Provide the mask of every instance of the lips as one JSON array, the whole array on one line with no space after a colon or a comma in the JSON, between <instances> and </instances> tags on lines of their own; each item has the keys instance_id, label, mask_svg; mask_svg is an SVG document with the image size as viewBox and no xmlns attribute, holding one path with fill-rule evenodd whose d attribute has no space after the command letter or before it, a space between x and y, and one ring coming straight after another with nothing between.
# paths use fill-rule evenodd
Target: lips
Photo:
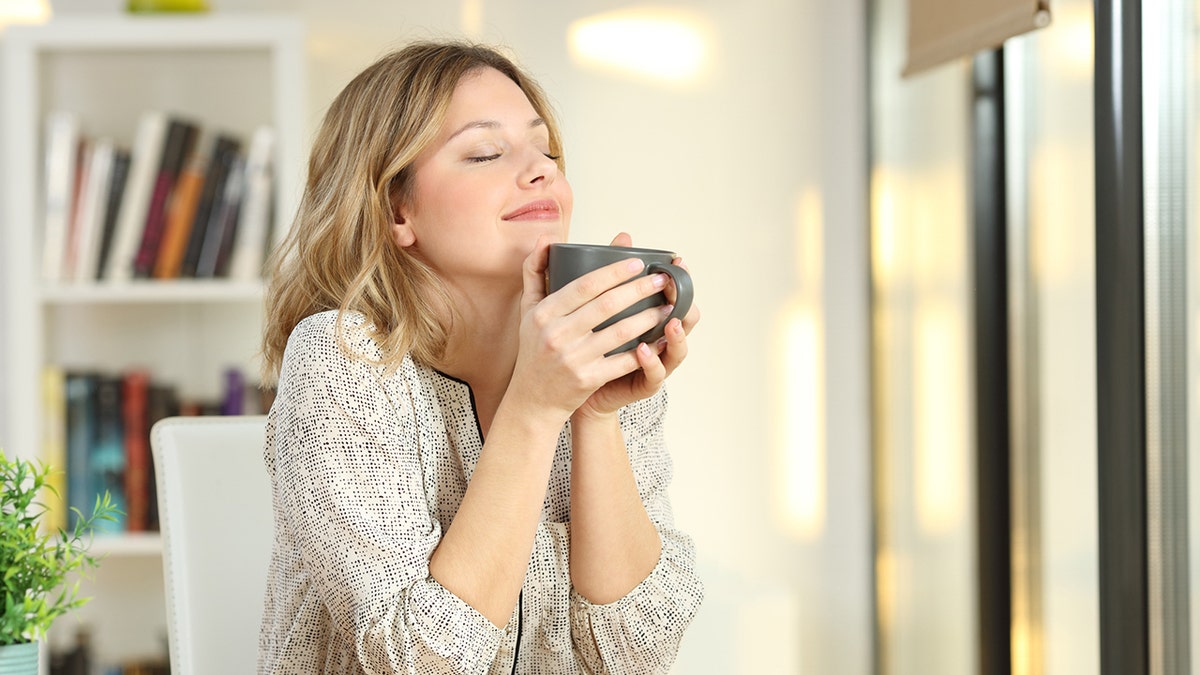
<instances>
[{"instance_id":1,"label":"lips","mask_svg":"<svg viewBox=\"0 0 1200 675\"><path fill-rule=\"evenodd\" d=\"M554 200L545 199L531 202L521 206L514 210L502 216L502 219L507 221L522 220L545 220L556 219L560 217L560 210L558 205Z\"/></svg>"}]
</instances>

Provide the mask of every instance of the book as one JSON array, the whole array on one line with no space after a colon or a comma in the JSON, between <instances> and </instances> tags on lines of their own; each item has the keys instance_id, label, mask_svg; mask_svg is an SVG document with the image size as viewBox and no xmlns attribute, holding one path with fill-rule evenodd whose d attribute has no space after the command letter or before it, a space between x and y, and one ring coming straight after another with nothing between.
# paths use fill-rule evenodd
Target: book
<instances>
[{"instance_id":1,"label":"book","mask_svg":"<svg viewBox=\"0 0 1200 675\"><path fill-rule=\"evenodd\" d=\"M100 138L93 143L89 155L88 167L81 186L79 207L77 213L75 232L75 256L72 262L70 279L76 281L93 281L96 276L107 206L107 202L115 149L113 141L107 138Z\"/></svg>"},{"instance_id":2,"label":"book","mask_svg":"<svg viewBox=\"0 0 1200 675\"><path fill-rule=\"evenodd\" d=\"M74 277L78 256L79 243L82 227L83 201L91 165L92 144L90 140L81 136L76 145L75 169L72 185L72 197L66 237L57 281L71 281Z\"/></svg>"},{"instance_id":3,"label":"book","mask_svg":"<svg viewBox=\"0 0 1200 675\"><path fill-rule=\"evenodd\" d=\"M112 502L120 511L112 521L100 521L95 524L95 532L100 533L117 533L125 530L127 506L124 478L126 465L121 401L123 380L120 376L108 375L98 375L95 381L95 435L89 451L87 468L89 472L88 483L93 493L92 500L108 491Z\"/></svg>"},{"instance_id":4,"label":"book","mask_svg":"<svg viewBox=\"0 0 1200 675\"><path fill-rule=\"evenodd\" d=\"M179 278L196 211L204 184L207 159L203 153L195 153L180 175L168 206L162 240L153 269L153 277L160 279Z\"/></svg>"},{"instance_id":5,"label":"book","mask_svg":"<svg viewBox=\"0 0 1200 675\"><path fill-rule=\"evenodd\" d=\"M42 422L42 458L51 469L47 482L49 489L41 498L46 507L45 526L52 531L65 529L68 523L67 496L67 474L65 372L60 366L48 365L42 369L41 387L43 411Z\"/></svg>"},{"instance_id":6,"label":"book","mask_svg":"<svg viewBox=\"0 0 1200 675\"><path fill-rule=\"evenodd\" d=\"M244 415L246 406L245 399L245 378L240 370L236 368L228 368L224 374L224 387L221 402L220 414L227 416Z\"/></svg>"},{"instance_id":7,"label":"book","mask_svg":"<svg viewBox=\"0 0 1200 675\"><path fill-rule=\"evenodd\" d=\"M196 278L213 278L226 276L229 257L236 234L244 189L244 178L245 160L240 156L234 156L230 164L219 202L213 209L209 222L195 272Z\"/></svg>"},{"instance_id":8,"label":"book","mask_svg":"<svg viewBox=\"0 0 1200 675\"><path fill-rule=\"evenodd\" d=\"M131 160L118 210L117 219L103 277L110 280L126 280L132 278L134 259L138 252L165 142L168 125L167 114L161 111L151 110L143 113L139 120L134 145L131 152Z\"/></svg>"},{"instance_id":9,"label":"book","mask_svg":"<svg viewBox=\"0 0 1200 675\"><path fill-rule=\"evenodd\" d=\"M154 183L142 233L141 242L134 259L134 277L147 278L151 276L155 265L164 232L169 201L183 167L192 154L199 126L189 121L172 116L168 118L167 134Z\"/></svg>"},{"instance_id":10,"label":"book","mask_svg":"<svg viewBox=\"0 0 1200 675\"><path fill-rule=\"evenodd\" d=\"M65 392L67 471L67 504L69 508L68 527L74 527L82 512L90 514L94 503L95 492L90 482L89 457L96 426L96 374L83 372L67 372L65 380Z\"/></svg>"},{"instance_id":11,"label":"book","mask_svg":"<svg viewBox=\"0 0 1200 675\"><path fill-rule=\"evenodd\" d=\"M77 154L80 135L80 125L76 115L63 111L50 113L47 119L45 136L46 150L44 170L44 205L42 243L42 279L54 282L62 279L62 267L67 244L69 223L73 208Z\"/></svg>"},{"instance_id":12,"label":"book","mask_svg":"<svg viewBox=\"0 0 1200 675\"><path fill-rule=\"evenodd\" d=\"M150 479L151 456L150 447L149 402L150 376L146 371L134 370L124 374L122 395L122 416L124 432L124 447L126 459L125 475L126 513L127 530L132 531L144 531L150 528L150 517L149 500L151 496Z\"/></svg>"},{"instance_id":13,"label":"book","mask_svg":"<svg viewBox=\"0 0 1200 675\"><path fill-rule=\"evenodd\" d=\"M93 278L99 280L103 278L106 270L114 236L120 206L130 165L130 151L120 148L114 148L114 151L107 194L105 198L105 206L99 250L97 256L95 273Z\"/></svg>"},{"instance_id":14,"label":"book","mask_svg":"<svg viewBox=\"0 0 1200 675\"><path fill-rule=\"evenodd\" d=\"M181 277L195 277L197 268L206 237L207 231L214 217L214 212L219 212L219 206L230 167L234 159L241 151L241 142L233 136L218 134L209 157L203 186L195 214L188 244L180 272Z\"/></svg>"},{"instance_id":15,"label":"book","mask_svg":"<svg viewBox=\"0 0 1200 675\"><path fill-rule=\"evenodd\" d=\"M148 393L147 404L147 427L150 428L161 419L182 414L180 402L174 387L165 384L151 382ZM159 527L156 474L153 464L153 457L151 454L148 487L148 502L147 529L157 531Z\"/></svg>"},{"instance_id":16,"label":"book","mask_svg":"<svg viewBox=\"0 0 1200 675\"><path fill-rule=\"evenodd\" d=\"M229 262L228 277L237 280L249 281L261 278L263 274L263 266L270 236L273 211L273 156L275 144L274 130L269 127L259 127L253 135L247 155L244 176L244 197Z\"/></svg>"}]
</instances>

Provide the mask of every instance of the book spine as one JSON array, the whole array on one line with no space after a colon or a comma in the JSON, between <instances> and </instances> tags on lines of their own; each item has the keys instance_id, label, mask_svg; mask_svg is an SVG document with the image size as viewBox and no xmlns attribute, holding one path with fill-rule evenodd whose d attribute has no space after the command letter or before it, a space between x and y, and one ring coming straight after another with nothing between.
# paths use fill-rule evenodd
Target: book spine
<instances>
[{"instance_id":1,"label":"book spine","mask_svg":"<svg viewBox=\"0 0 1200 675\"><path fill-rule=\"evenodd\" d=\"M245 413L245 379L241 371L235 367L225 370L225 383L224 392L222 397L221 414L226 416L241 415Z\"/></svg>"},{"instance_id":2,"label":"book spine","mask_svg":"<svg viewBox=\"0 0 1200 675\"><path fill-rule=\"evenodd\" d=\"M167 115L160 111L149 111L143 114L139 122L124 192L120 201L117 223L104 277L111 280L127 280L133 276L133 264L144 228L150 201L156 180L167 129Z\"/></svg>"},{"instance_id":3,"label":"book spine","mask_svg":"<svg viewBox=\"0 0 1200 675\"><path fill-rule=\"evenodd\" d=\"M182 414L180 401L174 388L164 384L156 384L152 382L150 386L147 401L147 427L150 428L161 419ZM157 531L159 527L156 473L151 467L148 477L148 500L147 529ZM150 459L153 468L153 455Z\"/></svg>"},{"instance_id":4,"label":"book spine","mask_svg":"<svg viewBox=\"0 0 1200 675\"><path fill-rule=\"evenodd\" d=\"M98 139L93 145L90 155L90 161L81 195L81 200L77 225L77 245L73 279L77 281L90 281L95 279L104 224L107 194L109 190L112 166L115 149L111 139Z\"/></svg>"},{"instance_id":5,"label":"book spine","mask_svg":"<svg viewBox=\"0 0 1200 675\"><path fill-rule=\"evenodd\" d=\"M263 274L263 265L270 235L273 200L273 160L275 138L273 130L268 127L260 127L253 135L247 157L244 179L245 192L238 224L236 240L230 260L228 277L238 280L247 281L261 278Z\"/></svg>"},{"instance_id":6,"label":"book spine","mask_svg":"<svg viewBox=\"0 0 1200 675\"><path fill-rule=\"evenodd\" d=\"M74 372L66 375L66 406L67 490L67 503L70 510L68 525L74 527L81 513L90 514L95 494L90 479L89 458L96 431L96 378L94 374Z\"/></svg>"},{"instance_id":7,"label":"book spine","mask_svg":"<svg viewBox=\"0 0 1200 675\"><path fill-rule=\"evenodd\" d=\"M230 166L234 157L241 151L241 144L236 138L220 134L216 139L209 161L202 191L193 220L192 228L180 272L181 277L195 277L201 253L205 243L209 226L213 219L213 214L219 207Z\"/></svg>"},{"instance_id":8,"label":"book spine","mask_svg":"<svg viewBox=\"0 0 1200 675\"><path fill-rule=\"evenodd\" d=\"M168 121L168 131L142 233L141 242L134 260L134 277L147 278L152 274L162 240L169 201L183 166L191 154L198 128L193 123L173 118Z\"/></svg>"},{"instance_id":9,"label":"book spine","mask_svg":"<svg viewBox=\"0 0 1200 675\"><path fill-rule=\"evenodd\" d=\"M59 276L59 281L72 281L75 277L83 226L82 221L84 210L83 206L91 165L92 145L89 139L81 137L76 147L76 158L72 195L72 206L68 223L67 234Z\"/></svg>"},{"instance_id":10,"label":"book spine","mask_svg":"<svg viewBox=\"0 0 1200 675\"><path fill-rule=\"evenodd\" d=\"M80 129L78 120L73 114L65 112L55 112L48 117L46 132L45 188L44 210L44 228L42 242L42 277L45 281L56 282L62 279L62 266L67 244L69 222L73 207L77 152Z\"/></svg>"},{"instance_id":11,"label":"book spine","mask_svg":"<svg viewBox=\"0 0 1200 675\"><path fill-rule=\"evenodd\" d=\"M179 277L194 217L204 183L204 162L198 155L181 174L177 182L168 212L162 241L154 267L153 276L159 279L167 279Z\"/></svg>"},{"instance_id":12,"label":"book spine","mask_svg":"<svg viewBox=\"0 0 1200 675\"><path fill-rule=\"evenodd\" d=\"M108 190L105 200L105 208L100 246L97 256L94 278L98 280L103 279L110 257L122 196L124 191L130 165L130 154L127 150L116 148L114 153Z\"/></svg>"},{"instance_id":13,"label":"book spine","mask_svg":"<svg viewBox=\"0 0 1200 675\"><path fill-rule=\"evenodd\" d=\"M236 155L232 160L226 179L219 206L214 208L205 236L204 244L197 265L195 276L199 278L213 278L222 276L236 232L244 185L243 177L245 165L244 159Z\"/></svg>"},{"instance_id":14,"label":"book spine","mask_svg":"<svg viewBox=\"0 0 1200 675\"><path fill-rule=\"evenodd\" d=\"M127 527L129 531L144 531L150 528L149 501L151 497L149 478L151 461L149 441L148 400L150 385L149 374L143 371L131 371L124 376L122 407L125 437L124 441L126 457L125 488L127 504Z\"/></svg>"},{"instance_id":15,"label":"book spine","mask_svg":"<svg viewBox=\"0 0 1200 675\"><path fill-rule=\"evenodd\" d=\"M65 529L68 523L67 494L66 401L66 374L60 366L48 365L42 369L42 399L43 403L42 456L51 470L47 483L49 488L41 498L46 507L45 523L48 530L55 531Z\"/></svg>"},{"instance_id":16,"label":"book spine","mask_svg":"<svg viewBox=\"0 0 1200 675\"><path fill-rule=\"evenodd\" d=\"M119 512L114 520L97 522L94 529L98 533L115 533L124 531L126 527L124 516L127 510L124 476L126 466L121 404L122 381L120 377L103 375L96 379L96 430L95 441L91 449L88 465L91 475L89 479L96 497L107 492Z\"/></svg>"}]
</instances>

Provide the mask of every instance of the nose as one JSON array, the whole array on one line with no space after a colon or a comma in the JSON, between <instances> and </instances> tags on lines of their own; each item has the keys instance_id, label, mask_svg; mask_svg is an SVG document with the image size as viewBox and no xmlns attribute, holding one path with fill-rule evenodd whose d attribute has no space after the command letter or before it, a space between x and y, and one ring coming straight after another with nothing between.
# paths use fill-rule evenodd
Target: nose
<instances>
[{"instance_id":1,"label":"nose","mask_svg":"<svg viewBox=\"0 0 1200 675\"><path fill-rule=\"evenodd\" d=\"M528 152L529 157L519 181L523 186L532 186L544 183L548 184L554 182L559 172L558 162L535 148L531 148Z\"/></svg>"}]
</instances>

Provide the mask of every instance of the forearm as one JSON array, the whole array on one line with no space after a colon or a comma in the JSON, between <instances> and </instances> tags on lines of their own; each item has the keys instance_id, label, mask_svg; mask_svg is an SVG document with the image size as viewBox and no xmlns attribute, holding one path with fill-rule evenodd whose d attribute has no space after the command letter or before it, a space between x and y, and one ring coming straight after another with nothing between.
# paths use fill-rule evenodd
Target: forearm
<instances>
[{"instance_id":1,"label":"forearm","mask_svg":"<svg viewBox=\"0 0 1200 675\"><path fill-rule=\"evenodd\" d=\"M513 405L501 403L457 514L430 558L429 569L433 578L479 611L497 626L504 627L517 603L540 517L550 470L561 423L546 415L530 414Z\"/></svg>"},{"instance_id":2,"label":"forearm","mask_svg":"<svg viewBox=\"0 0 1200 675\"><path fill-rule=\"evenodd\" d=\"M649 575L659 559L661 548L659 536L641 501L616 414L576 415L572 418L572 447L570 570L572 585L581 595L596 604L606 604L622 598Z\"/></svg>"}]
</instances>

